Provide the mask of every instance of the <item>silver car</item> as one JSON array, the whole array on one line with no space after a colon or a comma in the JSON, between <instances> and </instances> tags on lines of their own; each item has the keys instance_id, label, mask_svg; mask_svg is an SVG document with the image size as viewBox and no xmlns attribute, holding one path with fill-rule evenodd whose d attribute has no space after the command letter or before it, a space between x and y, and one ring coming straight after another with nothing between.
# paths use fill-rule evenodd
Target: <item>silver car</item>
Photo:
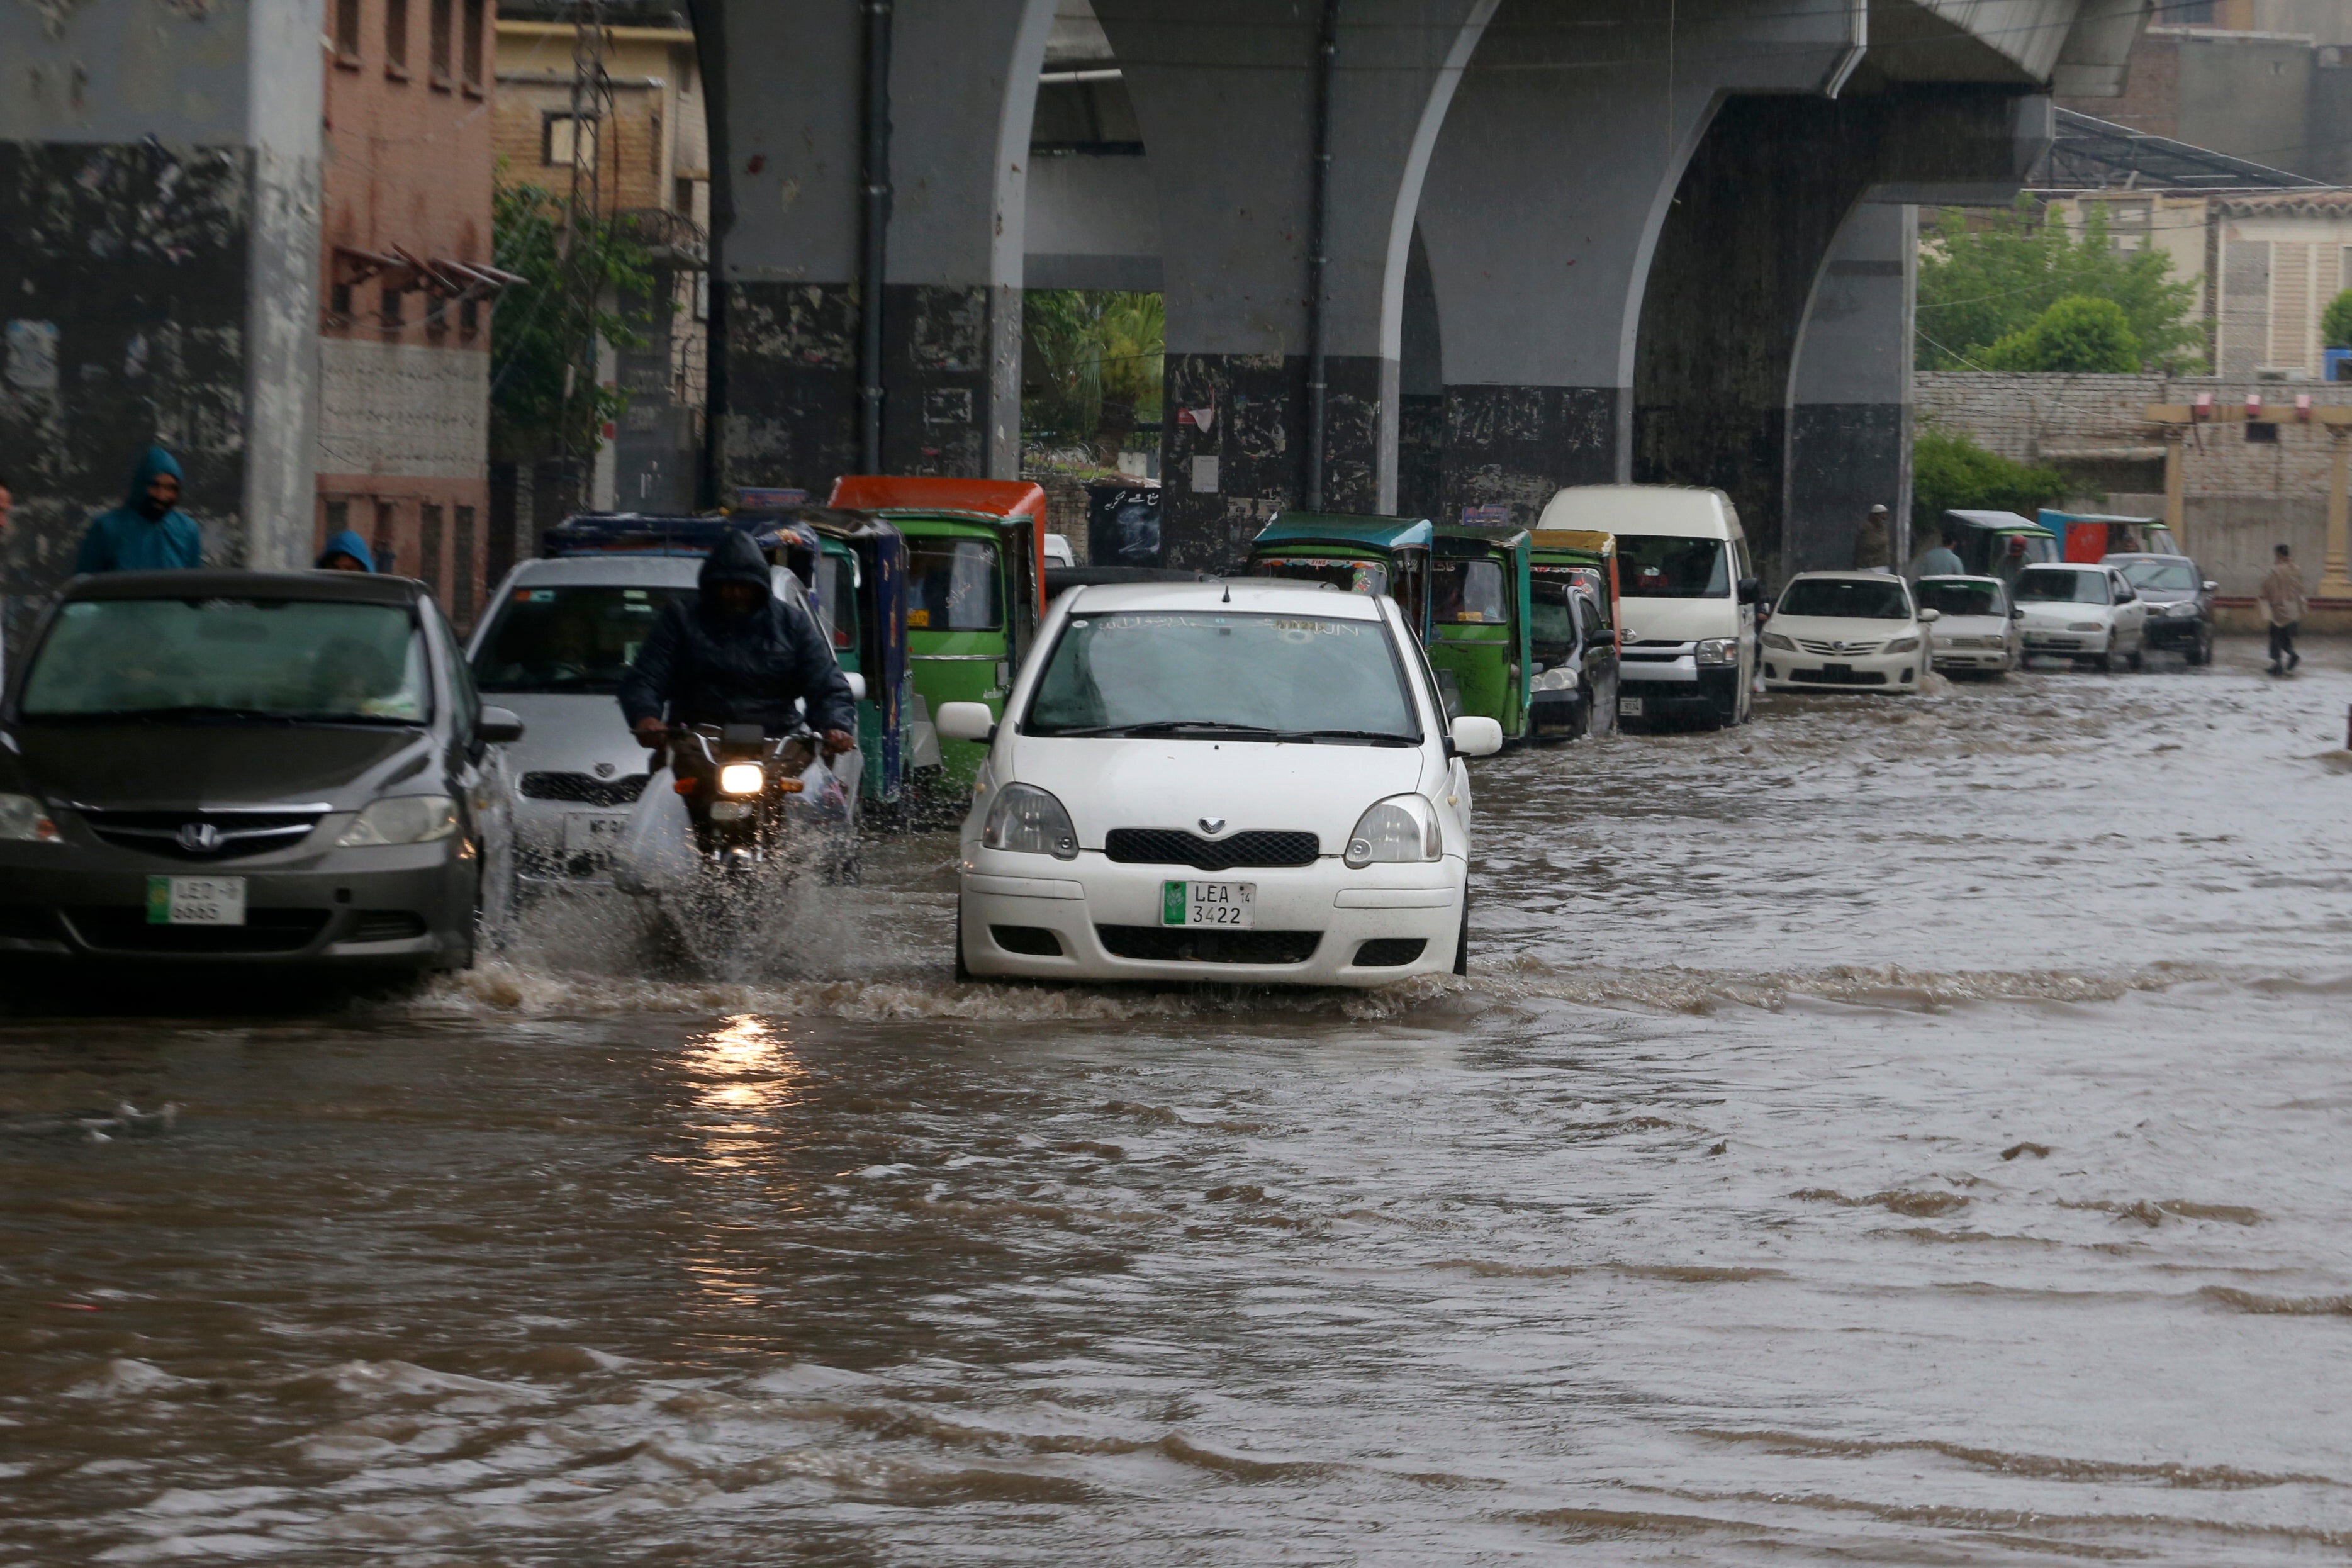
<instances>
[{"instance_id":1,"label":"silver car","mask_svg":"<svg viewBox=\"0 0 2352 1568\"><path fill-rule=\"evenodd\" d=\"M695 598L699 556L613 555L524 561L505 578L471 639L467 657L481 689L522 719L525 737L508 750L519 795L514 814L518 879L526 893L552 884L609 880L613 857L649 775L649 756L625 722L617 700L619 682L668 603ZM780 566L772 574L774 592L797 614L813 614L802 584ZM835 765L854 815L860 759L848 752Z\"/></svg>"}]
</instances>

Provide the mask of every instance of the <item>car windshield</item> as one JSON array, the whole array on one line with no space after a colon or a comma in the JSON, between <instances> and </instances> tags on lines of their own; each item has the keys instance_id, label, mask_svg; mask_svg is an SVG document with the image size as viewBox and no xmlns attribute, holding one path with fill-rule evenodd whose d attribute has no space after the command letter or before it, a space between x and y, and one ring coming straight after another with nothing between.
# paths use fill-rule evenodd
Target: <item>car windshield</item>
<instances>
[{"instance_id":1,"label":"car windshield","mask_svg":"<svg viewBox=\"0 0 2352 1568\"><path fill-rule=\"evenodd\" d=\"M1504 625L1508 620L1503 569L1499 563L1490 560L1438 560L1432 566L1432 620L1438 625Z\"/></svg>"},{"instance_id":2,"label":"car windshield","mask_svg":"<svg viewBox=\"0 0 2352 1568\"><path fill-rule=\"evenodd\" d=\"M245 718L380 723L422 723L431 717L430 683L424 638L414 614L404 605L226 598L87 600L64 605L27 673L19 705L27 718L112 716Z\"/></svg>"},{"instance_id":3,"label":"car windshield","mask_svg":"<svg viewBox=\"0 0 2352 1568\"><path fill-rule=\"evenodd\" d=\"M1830 618L1908 620L1914 615L1903 581L1890 576L1874 579L1801 578L1787 584L1776 606L1776 615Z\"/></svg>"},{"instance_id":4,"label":"car windshield","mask_svg":"<svg viewBox=\"0 0 2352 1568\"><path fill-rule=\"evenodd\" d=\"M1535 615L1527 626L1538 658L1567 658L1569 650L1576 646L1576 590L1565 577L1538 578L1531 591L1535 596Z\"/></svg>"},{"instance_id":5,"label":"car windshield","mask_svg":"<svg viewBox=\"0 0 2352 1568\"><path fill-rule=\"evenodd\" d=\"M1946 616L1999 616L2006 614L2000 584L1988 582L1964 582L1923 580L1916 585L1920 606L1934 609Z\"/></svg>"},{"instance_id":6,"label":"car windshield","mask_svg":"<svg viewBox=\"0 0 2352 1568\"><path fill-rule=\"evenodd\" d=\"M2143 559L2122 563L2121 569L2126 578L2136 589L2159 591L2197 591L2201 584L2192 563L2179 560Z\"/></svg>"},{"instance_id":7,"label":"car windshield","mask_svg":"<svg viewBox=\"0 0 2352 1568\"><path fill-rule=\"evenodd\" d=\"M1620 592L1624 596L1679 598L1727 597L1731 593L1729 556L1725 541L1658 535L1619 535L1618 542Z\"/></svg>"},{"instance_id":8,"label":"car windshield","mask_svg":"<svg viewBox=\"0 0 2352 1568\"><path fill-rule=\"evenodd\" d=\"M815 569L818 598L821 602L823 617L830 628L834 646L837 650L853 651L857 645L859 628L854 560L827 552L820 556Z\"/></svg>"},{"instance_id":9,"label":"car windshield","mask_svg":"<svg viewBox=\"0 0 2352 1568\"><path fill-rule=\"evenodd\" d=\"M2020 574L2013 594L2018 602L2068 602L2104 605L2109 602L2106 580L2104 572L2032 568Z\"/></svg>"},{"instance_id":10,"label":"car windshield","mask_svg":"<svg viewBox=\"0 0 2352 1568\"><path fill-rule=\"evenodd\" d=\"M1385 566L1377 562L1343 560L1328 558L1276 556L1262 558L1250 563L1250 574L1289 580L1325 583L1349 592L1376 595L1389 592L1389 575Z\"/></svg>"},{"instance_id":11,"label":"car windshield","mask_svg":"<svg viewBox=\"0 0 2352 1568\"><path fill-rule=\"evenodd\" d=\"M1286 736L1419 741L1419 731L1403 672L1385 626L1379 621L1285 615L1154 611L1073 617L1057 638L1036 688L1023 730L1032 735L1112 735L1143 731L1217 739L1240 730Z\"/></svg>"},{"instance_id":12,"label":"car windshield","mask_svg":"<svg viewBox=\"0 0 2352 1568\"><path fill-rule=\"evenodd\" d=\"M613 585L524 585L514 588L500 605L472 663L478 687L487 692L607 694L614 692L667 605L693 599L696 590L689 586L634 588Z\"/></svg>"},{"instance_id":13,"label":"car windshield","mask_svg":"<svg viewBox=\"0 0 2352 1568\"><path fill-rule=\"evenodd\" d=\"M966 538L932 538L908 541L909 605L907 621L910 629L940 632L990 631L1003 626L998 550L992 542Z\"/></svg>"}]
</instances>

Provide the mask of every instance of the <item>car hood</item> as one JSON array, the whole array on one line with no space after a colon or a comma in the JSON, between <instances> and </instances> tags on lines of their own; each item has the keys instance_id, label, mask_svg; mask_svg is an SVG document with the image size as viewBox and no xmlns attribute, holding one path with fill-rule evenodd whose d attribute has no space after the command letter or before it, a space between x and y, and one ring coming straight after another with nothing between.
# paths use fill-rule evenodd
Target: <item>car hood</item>
<instances>
[{"instance_id":1,"label":"car hood","mask_svg":"<svg viewBox=\"0 0 2352 1568\"><path fill-rule=\"evenodd\" d=\"M2113 605L2074 602L2025 602L2019 606L2023 612L2022 624L2029 628L2044 629L2061 628L2070 622L2094 620L2105 624L2110 621L2116 609Z\"/></svg>"},{"instance_id":2,"label":"car hood","mask_svg":"<svg viewBox=\"0 0 2352 1568\"><path fill-rule=\"evenodd\" d=\"M1739 628L1738 604L1729 597L1699 599L1626 597L1620 600L1619 615L1627 642L1681 642L1736 636Z\"/></svg>"},{"instance_id":3,"label":"car hood","mask_svg":"<svg viewBox=\"0 0 2352 1568\"><path fill-rule=\"evenodd\" d=\"M485 692L484 702L509 710L525 723L523 739L505 746L509 768L516 774L544 772L578 773L595 778L614 778L648 773L651 753L635 742L614 697L611 695Z\"/></svg>"},{"instance_id":4,"label":"car hood","mask_svg":"<svg viewBox=\"0 0 2352 1568\"><path fill-rule=\"evenodd\" d=\"M1775 615L1767 624L1769 630L1793 637L1864 645L1874 648L1894 638L1916 634L1919 628L1916 622L1894 619L1861 619L1855 618Z\"/></svg>"},{"instance_id":5,"label":"car hood","mask_svg":"<svg viewBox=\"0 0 2352 1568\"><path fill-rule=\"evenodd\" d=\"M113 808L324 803L338 808L356 809L393 783L432 773L433 742L429 732L419 729L315 725L193 725L19 724L8 732L11 768L30 793L56 801Z\"/></svg>"},{"instance_id":6,"label":"car hood","mask_svg":"<svg viewBox=\"0 0 2352 1568\"><path fill-rule=\"evenodd\" d=\"M2201 596L2199 590L2161 590L2137 589L2138 595L2144 601L2153 604L2168 604L2195 600Z\"/></svg>"},{"instance_id":7,"label":"car hood","mask_svg":"<svg viewBox=\"0 0 2352 1568\"><path fill-rule=\"evenodd\" d=\"M1070 812L1082 847L1099 850L1108 831L1120 827L1179 828L1202 833L1201 819L1224 819L1223 835L1247 830L1314 831L1324 854L1339 853L1365 808L1382 797L1421 788L1425 768L1442 777L1425 748L1337 744L1020 737L998 777L1047 790Z\"/></svg>"}]
</instances>

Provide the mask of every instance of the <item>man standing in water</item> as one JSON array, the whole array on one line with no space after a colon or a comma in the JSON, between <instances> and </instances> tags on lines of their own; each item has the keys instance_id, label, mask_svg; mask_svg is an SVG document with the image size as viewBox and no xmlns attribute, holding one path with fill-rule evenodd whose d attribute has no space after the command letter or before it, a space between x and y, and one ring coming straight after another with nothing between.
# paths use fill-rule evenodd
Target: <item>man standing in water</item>
<instances>
[{"instance_id":1,"label":"man standing in water","mask_svg":"<svg viewBox=\"0 0 2352 1568\"><path fill-rule=\"evenodd\" d=\"M2292 561L2289 546L2281 542L2274 547L2275 563L2262 584L2258 597L2263 605L2269 624L2270 674L2282 674L2299 666L2300 659L2293 643L2306 605L2301 576Z\"/></svg>"},{"instance_id":2,"label":"man standing in water","mask_svg":"<svg viewBox=\"0 0 2352 1568\"><path fill-rule=\"evenodd\" d=\"M196 568L203 564L201 531L195 521L177 508L182 488L182 471L173 457L160 446L151 447L134 468L125 504L94 517L86 531L75 563L76 574Z\"/></svg>"}]
</instances>

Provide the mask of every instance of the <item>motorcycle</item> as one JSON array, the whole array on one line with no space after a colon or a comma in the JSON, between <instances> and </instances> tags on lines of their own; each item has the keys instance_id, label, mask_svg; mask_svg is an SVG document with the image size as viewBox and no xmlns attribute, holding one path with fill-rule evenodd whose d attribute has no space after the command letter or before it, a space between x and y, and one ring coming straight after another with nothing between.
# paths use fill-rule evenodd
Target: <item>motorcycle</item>
<instances>
[{"instance_id":1,"label":"motorcycle","mask_svg":"<svg viewBox=\"0 0 2352 1568\"><path fill-rule=\"evenodd\" d=\"M665 733L674 787L685 798L697 847L709 864L729 875L742 876L783 857L789 841L788 801L804 791L803 777L818 753L813 737L798 734L770 737L759 725L674 725Z\"/></svg>"}]
</instances>

